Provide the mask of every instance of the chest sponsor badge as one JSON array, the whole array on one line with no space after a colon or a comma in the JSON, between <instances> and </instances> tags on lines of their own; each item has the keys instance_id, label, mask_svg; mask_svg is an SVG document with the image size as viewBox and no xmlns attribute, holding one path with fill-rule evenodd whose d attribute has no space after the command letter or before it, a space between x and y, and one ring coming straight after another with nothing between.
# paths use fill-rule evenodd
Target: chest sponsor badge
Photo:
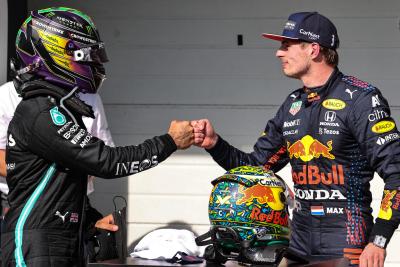
<instances>
[{"instance_id":1,"label":"chest sponsor badge","mask_svg":"<svg viewBox=\"0 0 400 267\"><path fill-rule=\"evenodd\" d=\"M322 104L326 109L333 110L339 110L344 109L346 105L344 101L337 99L325 99Z\"/></svg>"},{"instance_id":2,"label":"chest sponsor badge","mask_svg":"<svg viewBox=\"0 0 400 267\"><path fill-rule=\"evenodd\" d=\"M55 107L50 110L50 114L53 122L55 125L60 126L64 125L66 123L66 119L64 115L60 112L58 111L58 107Z\"/></svg>"},{"instance_id":3,"label":"chest sponsor badge","mask_svg":"<svg viewBox=\"0 0 400 267\"><path fill-rule=\"evenodd\" d=\"M302 102L303 101L297 101L293 103L292 103L291 107L289 111L293 116L299 112L301 108Z\"/></svg>"}]
</instances>

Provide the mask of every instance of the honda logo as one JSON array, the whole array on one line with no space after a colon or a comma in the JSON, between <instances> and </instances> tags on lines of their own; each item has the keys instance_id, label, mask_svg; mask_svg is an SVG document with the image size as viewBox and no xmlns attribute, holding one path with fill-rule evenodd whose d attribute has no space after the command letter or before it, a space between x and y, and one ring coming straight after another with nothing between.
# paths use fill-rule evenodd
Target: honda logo
<instances>
[{"instance_id":1,"label":"honda logo","mask_svg":"<svg viewBox=\"0 0 400 267\"><path fill-rule=\"evenodd\" d=\"M325 114L325 121L330 122L334 122L336 118L336 112L332 111L327 111Z\"/></svg>"}]
</instances>

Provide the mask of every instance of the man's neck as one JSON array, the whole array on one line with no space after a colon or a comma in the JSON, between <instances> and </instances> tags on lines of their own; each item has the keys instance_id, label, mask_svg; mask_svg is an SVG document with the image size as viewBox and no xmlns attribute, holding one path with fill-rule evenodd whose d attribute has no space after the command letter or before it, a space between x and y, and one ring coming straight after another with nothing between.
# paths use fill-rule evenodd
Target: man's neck
<instances>
[{"instance_id":1,"label":"man's neck","mask_svg":"<svg viewBox=\"0 0 400 267\"><path fill-rule=\"evenodd\" d=\"M332 74L335 68L331 66L324 64L319 64L312 67L314 68L310 70L307 74L300 78L306 88L310 88L319 87L325 84L328 80Z\"/></svg>"}]
</instances>

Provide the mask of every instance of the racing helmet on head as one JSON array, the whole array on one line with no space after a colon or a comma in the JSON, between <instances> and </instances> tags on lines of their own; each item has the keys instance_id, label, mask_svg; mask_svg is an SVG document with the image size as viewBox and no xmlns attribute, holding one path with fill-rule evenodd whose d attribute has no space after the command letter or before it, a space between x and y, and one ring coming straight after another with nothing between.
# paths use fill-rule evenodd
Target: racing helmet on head
<instances>
[{"instance_id":1,"label":"racing helmet on head","mask_svg":"<svg viewBox=\"0 0 400 267\"><path fill-rule=\"evenodd\" d=\"M16 49L17 59L20 69L15 71L17 79L20 75L29 74L40 77L49 82L69 90L78 87L80 92L87 93L94 93L98 90L105 78L105 70L102 64L108 61L104 45L94 24L90 17L83 13L74 9L63 7L55 7L30 12L30 16L25 20L17 34L16 41Z\"/></svg>"},{"instance_id":2,"label":"racing helmet on head","mask_svg":"<svg viewBox=\"0 0 400 267\"><path fill-rule=\"evenodd\" d=\"M289 242L289 227L288 204L291 197L290 190L282 179L270 171L265 171L262 167L243 166L232 169L211 182L214 186L209 199L209 217L211 225L210 231L196 238L197 245L211 245L206 248L205 257L208 261L222 263L228 260L236 260L240 262L258 264L269 264L273 265L279 262Z\"/></svg>"}]
</instances>

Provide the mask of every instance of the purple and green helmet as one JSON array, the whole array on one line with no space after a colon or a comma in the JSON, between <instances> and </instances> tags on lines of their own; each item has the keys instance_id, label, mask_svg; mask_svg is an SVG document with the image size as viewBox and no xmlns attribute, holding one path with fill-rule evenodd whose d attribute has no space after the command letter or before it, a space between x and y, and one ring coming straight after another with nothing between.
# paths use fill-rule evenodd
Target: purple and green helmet
<instances>
[{"instance_id":1,"label":"purple and green helmet","mask_svg":"<svg viewBox=\"0 0 400 267\"><path fill-rule=\"evenodd\" d=\"M74 9L63 7L56 7L39 10L31 12L29 18L25 20L17 34L16 43L16 51L17 57L21 65L27 72L66 89L71 90L78 85L80 92L87 93L96 93L105 78L105 70L102 64L108 61L104 45L94 24L90 17L83 13Z\"/></svg>"}]
</instances>

